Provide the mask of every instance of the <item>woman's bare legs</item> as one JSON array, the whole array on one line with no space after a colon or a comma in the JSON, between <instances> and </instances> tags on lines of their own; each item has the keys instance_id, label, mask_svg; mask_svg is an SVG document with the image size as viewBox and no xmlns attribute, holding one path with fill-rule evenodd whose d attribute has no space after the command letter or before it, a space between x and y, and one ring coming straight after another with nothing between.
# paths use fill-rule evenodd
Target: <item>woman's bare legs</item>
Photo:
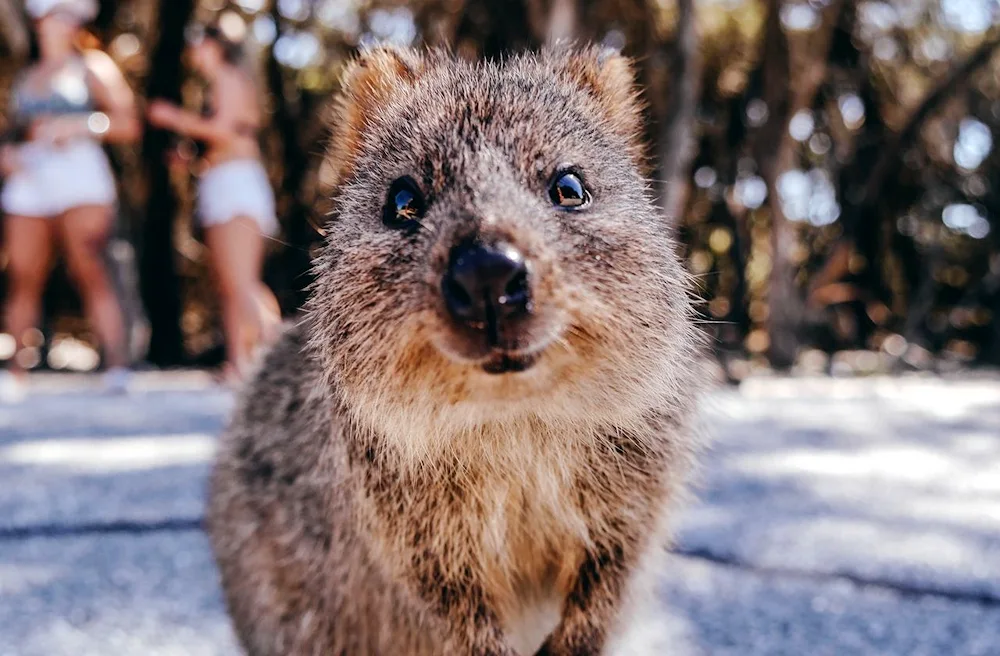
<instances>
[{"instance_id":1,"label":"woman's bare legs","mask_svg":"<svg viewBox=\"0 0 1000 656\"><path fill-rule=\"evenodd\" d=\"M78 288L87 317L101 341L107 368L120 368L128 365L128 357L122 313L106 265L104 253L112 222L112 211L110 207L90 205L72 208L58 219L68 272Z\"/></svg>"},{"instance_id":2,"label":"woman's bare legs","mask_svg":"<svg viewBox=\"0 0 1000 656\"><path fill-rule=\"evenodd\" d=\"M278 336L281 320L281 312L279 304L271 289L261 281L257 281L255 297L258 313L261 319L261 342L266 345L271 344Z\"/></svg>"},{"instance_id":3,"label":"woman's bare legs","mask_svg":"<svg viewBox=\"0 0 1000 656\"><path fill-rule=\"evenodd\" d=\"M264 241L256 222L248 217L238 217L223 223L205 228L205 239L208 249L210 263L220 296L223 327L226 342L228 374L242 378L251 362L255 347L272 338L278 319L276 315L277 305L272 294L260 280L264 253Z\"/></svg>"},{"instance_id":4,"label":"woman's bare legs","mask_svg":"<svg viewBox=\"0 0 1000 656\"><path fill-rule=\"evenodd\" d=\"M27 352L24 347L38 348L32 335L37 329L40 317L42 296L52 257L54 236L53 223L49 218L9 215L3 218L3 239L8 259L8 289L4 309L5 330L14 337L16 345L15 355L10 365L10 371L21 378L24 374Z\"/></svg>"}]
</instances>

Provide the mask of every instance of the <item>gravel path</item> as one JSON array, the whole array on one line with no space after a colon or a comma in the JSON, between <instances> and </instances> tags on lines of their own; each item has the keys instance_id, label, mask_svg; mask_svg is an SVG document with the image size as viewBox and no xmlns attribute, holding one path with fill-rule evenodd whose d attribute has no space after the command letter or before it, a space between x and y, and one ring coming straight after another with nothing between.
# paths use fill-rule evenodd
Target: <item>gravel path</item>
<instances>
[{"instance_id":1,"label":"gravel path","mask_svg":"<svg viewBox=\"0 0 1000 656\"><path fill-rule=\"evenodd\" d=\"M705 424L714 441L701 477L699 501L680 517L679 545L663 587L664 608L651 611L648 639L664 646L655 652L679 656L714 655L1000 655L1000 381L909 378L850 380L753 380L738 389L718 389L704 405ZM199 530L205 476L218 433L233 398L200 375L151 375L139 378L139 391L127 398L101 397L81 378L47 377L26 403L0 409L0 656L219 655L238 653L225 616L205 538Z\"/></svg>"}]
</instances>

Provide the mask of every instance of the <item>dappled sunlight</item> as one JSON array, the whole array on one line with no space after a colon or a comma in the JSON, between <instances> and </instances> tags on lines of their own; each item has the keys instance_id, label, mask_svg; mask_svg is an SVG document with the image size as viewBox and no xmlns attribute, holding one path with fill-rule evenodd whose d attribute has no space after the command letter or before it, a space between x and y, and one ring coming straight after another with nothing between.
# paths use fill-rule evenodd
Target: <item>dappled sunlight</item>
<instances>
[{"instance_id":1,"label":"dappled sunlight","mask_svg":"<svg viewBox=\"0 0 1000 656\"><path fill-rule=\"evenodd\" d=\"M698 504L682 517L679 539L683 547L774 567L878 577L914 585L946 585L962 590L1000 594L1000 386L994 381L943 381L939 379L757 380L734 391L720 391L702 411L714 439Z\"/></svg>"},{"instance_id":2,"label":"dappled sunlight","mask_svg":"<svg viewBox=\"0 0 1000 656\"><path fill-rule=\"evenodd\" d=\"M64 525L75 526L113 522L160 522L170 519L196 520L203 514L205 481L217 439L233 402L230 392L203 385L201 378L180 374L138 381L147 390L124 397L105 396L78 386L82 379L39 377L33 382L40 390L21 405L0 406L0 513L0 529L18 529L22 527ZM46 387L52 383L59 393Z\"/></svg>"},{"instance_id":3,"label":"dappled sunlight","mask_svg":"<svg viewBox=\"0 0 1000 656\"><path fill-rule=\"evenodd\" d=\"M895 596L890 586L908 586L955 595L1000 595L1000 386L996 381L775 379L715 390L703 403L702 417L713 440L696 493L699 498L677 520L680 551L736 561L732 568L689 557L674 558L663 579L664 605L649 604L634 612L650 614L636 622L619 656L652 652L683 656L772 653L775 643L804 655L815 644L874 644L877 650L856 653L945 653L957 630L968 644L989 641L991 617L972 603L943 608L938 600ZM0 616L12 618L8 637L27 654L113 654L172 653L193 656L235 653L206 541L194 528L204 509L204 488L214 441L232 404L228 394L170 390L117 399L84 394L45 394L5 416L11 420L0 433L0 529L128 525L138 531L5 541L0 571ZM190 529L142 531L141 527L179 519ZM852 585L843 576L877 583L874 589ZM877 651L890 638L897 651Z\"/></svg>"},{"instance_id":4,"label":"dappled sunlight","mask_svg":"<svg viewBox=\"0 0 1000 656\"><path fill-rule=\"evenodd\" d=\"M951 27L962 32L975 34L984 32L994 23L996 12L996 3L992 0L941 0L941 13L946 23Z\"/></svg>"},{"instance_id":5,"label":"dappled sunlight","mask_svg":"<svg viewBox=\"0 0 1000 656\"><path fill-rule=\"evenodd\" d=\"M0 563L0 597L24 593L51 583L64 573L64 567L60 565L38 565L16 566L5 563Z\"/></svg>"},{"instance_id":6,"label":"dappled sunlight","mask_svg":"<svg viewBox=\"0 0 1000 656\"><path fill-rule=\"evenodd\" d=\"M103 439L64 439L54 438L14 444L0 449L0 465L44 467L57 467L72 472L92 473L133 471L189 464L201 464L209 462L215 450L215 441L213 436L206 434L187 434Z\"/></svg>"},{"instance_id":7,"label":"dappled sunlight","mask_svg":"<svg viewBox=\"0 0 1000 656\"><path fill-rule=\"evenodd\" d=\"M180 533L139 536L86 536L61 540L38 539L5 544L0 575L0 617L4 618L1 631L3 646L16 645L18 654L73 654L82 655L151 654L203 656L238 653L218 589L213 583L217 577L205 537L194 531Z\"/></svg>"},{"instance_id":8,"label":"dappled sunlight","mask_svg":"<svg viewBox=\"0 0 1000 656\"><path fill-rule=\"evenodd\" d=\"M754 570L718 567L687 558L677 560L665 591L669 606L667 616L688 618L696 630L692 637L705 648L688 651L686 644L656 653L672 656L746 656L750 654L819 655L838 654L892 656L978 654L993 654L995 618L993 610L970 604L949 604L933 597L904 597L885 589L859 587L843 580L804 577L778 577ZM957 643L965 649L955 649Z\"/></svg>"},{"instance_id":9,"label":"dappled sunlight","mask_svg":"<svg viewBox=\"0 0 1000 656\"><path fill-rule=\"evenodd\" d=\"M832 450L814 449L795 449L773 454L765 454L742 458L727 464L727 468L763 476L803 474L813 476L826 476L842 478L865 478L891 482L928 483L943 483L954 482L968 490L968 478L984 484L990 478L995 478L988 487L978 491L1000 492L1000 463L994 465L988 461L971 462L934 449L902 445L867 448L844 453Z\"/></svg>"},{"instance_id":10,"label":"dappled sunlight","mask_svg":"<svg viewBox=\"0 0 1000 656\"><path fill-rule=\"evenodd\" d=\"M158 437L170 434L215 434L221 429L234 401L231 391L207 384L202 375L175 374L157 380L138 373L131 384L131 394L127 397L105 395L95 379L72 375L34 376L29 384L29 395L22 403L14 405L0 404L0 446L34 439L99 437L106 438L150 436Z\"/></svg>"},{"instance_id":11,"label":"dappled sunlight","mask_svg":"<svg viewBox=\"0 0 1000 656\"><path fill-rule=\"evenodd\" d=\"M943 589L963 589L970 592L996 591L995 580L996 567L989 563L997 554L984 551L983 547L963 534L943 532L931 526L903 528L892 523L868 518L819 516L812 521L779 522L772 526L767 533L756 536L758 552L753 561L772 567L794 567L817 572L846 573L861 577L894 580L907 585L925 585Z\"/></svg>"},{"instance_id":12,"label":"dappled sunlight","mask_svg":"<svg viewBox=\"0 0 1000 656\"><path fill-rule=\"evenodd\" d=\"M1000 421L1000 390L995 382L978 383L974 382L942 381L935 379L905 383L887 379L884 384L877 387L876 393L879 398L893 403L905 409L929 414L942 419L953 419L973 415L978 419L988 418L984 415L991 415L994 423Z\"/></svg>"},{"instance_id":13,"label":"dappled sunlight","mask_svg":"<svg viewBox=\"0 0 1000 656\"><path fill-rule=\"evenodd\" d=\"M949 498L934 494L899 499L882 500L883 511L903 514L916 522L926 522L930 524L947 524L952 523L979 530L996 532L1000 531L1000 495L991 498L971 499L963 497ZM999 471L994 476L1000 475Z\"/></svg>"},{"instance_id":14,"label":"dappled sunlight","mask_svg":"<svg viewBox=\"0 0 1000 656\"><path fill-rule=\"evenodd\" d=\"M655 654L670 654L674 656L694 656L703 652L698 646L697 627L694 621L680 613L665 613L662 602L652 599L644 603L635 605L628 611L629 625L627 630L614 636L610 645L605 652L611 656L649 656Z\"/></svg>"}]
</instances>

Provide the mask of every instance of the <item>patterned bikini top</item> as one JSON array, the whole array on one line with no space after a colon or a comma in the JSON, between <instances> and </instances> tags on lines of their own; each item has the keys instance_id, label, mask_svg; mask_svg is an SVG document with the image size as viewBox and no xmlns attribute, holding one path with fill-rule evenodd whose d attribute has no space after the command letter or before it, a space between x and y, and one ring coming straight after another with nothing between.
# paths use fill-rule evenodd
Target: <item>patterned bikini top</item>
<instances>
[{"instance_id":1,"label":"patterned bikini top","mask_svg":"<svg viewBox=\"0 0 1000 656\"><path fill-rule=\"evenodd\" d=\"M28 124L34 119L43 116L89 113L95 109L95 102L88 84L88 71L82 59L75 58L48 79L44 85L33 84L27 77L22 77L15 85L12 95L12 113L15 123L23 126Z\"/></svg>"}]
</instances>

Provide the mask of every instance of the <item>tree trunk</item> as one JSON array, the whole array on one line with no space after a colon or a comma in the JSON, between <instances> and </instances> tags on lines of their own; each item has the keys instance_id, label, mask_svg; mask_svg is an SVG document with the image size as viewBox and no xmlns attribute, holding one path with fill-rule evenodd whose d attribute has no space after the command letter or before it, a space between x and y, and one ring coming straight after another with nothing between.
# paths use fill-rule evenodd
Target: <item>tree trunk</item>
<instances>
[{"instance_id":1,"label":"tree trunk","mask_svg":"<svg viewBox=\"0 0 1000 656\"><path fill-rule=\"evenodd\" d=\"M98 14L91 25L91 29L103 40L107 32L112 25L116 16L122 5L130 4L130 0L101 0L99 3L99 9Z\"/></svg>"},{"instance_id":2,"label":"tree trunk","mask_svg":"<svg viewBox=\"0 0 1000 656\"><path fill-rule=\"evenodd\" d=\"M790 65L789 45L779 17L780 0L772 0L769 5L764 37L761 77L762 97L768 113L765 123L753 138L753 152L768 190L768 204L771 220L771 266L768 295L769 311L768 330L770 342L769 356L772 366L778 369L788 369L794 362L798 348L797 327L802 313L794 283L794 269L790 260L791 249L795 240L794 230L784 214L778 194L777 181L781 173L790 167L794 153L794 143L789 137L787 127L791 112Z\"/></svg>"},{"instance_id":3,"label":"tree trunk","mask_svg":"<svg viewBox=\"0 0 1000 656\"><path fill-rule=\"evenodd\" d=\"M506 53L538 47L542 43L536 37L531 14L535 0L467 0L456 29L454 43L457 51L464 56L477 53L486 58L496 58Z\"/></svg>"},{"instance_id":4,"label":"tree trunk","mask_svg":"<svg viewBox=\"0 0 1000 656\"><path fill-rule=\"evenodd\" d=\"M699 101L702 72L702 65L693 0L677 0L678 18L673 41L668 53L671 83L669 87L670 98L662 124L662 135L659 140L661 146L659 156L659 195L663 212L671 222L678 220L684 208L690 184L689 179L691 165L696 154L695 120Z\"/></svg>"},{"instance_id":5,"label":"tree trunk","mask_svg":"<svg viewBox=\"0 0 1000 656\"><path fill-rule=\"evenodd\" d=\"M983 283L984 290L985 306L990 309L994 317L1000 316L1000 266L990 271ZM982 361L995 366L1000 365L1000 321L994 319L991 324L986 347L981 356Z\"/></svg>"},{"instance_id":6,"label":"tree trunk","mask_svg":"<svg viewBox=\"0 0 1000 656\"><path fill-rule=\"evenodd\" d=\"M143 160L147 163L149 184L140 260L141 293L148 313L151 328L148 361L159 366L172 366L184 363L183 338L181 328L181 288L175 259L174 222L179 205L170 181L166 157L172 142L171 133L147 126L143 144ZM181 58L185 44L184 31L194 7L194 0L161 0L159 8L159 39L152 57L146 96L179 102L182 77Z\"/></svg>"},{"instance_id":7,"label":"tree trunk","mask_svg":"<svg viewBox=\"0 0 1000 656\"><path fill-rule=\"evenodd\" d=\"M827 11L837 11L836 19L827 23L812 39L819 39L818 55L793 81L788 39L780 20L780 0L769 2L767 23L765 28L762 73L762 98L766 104L768 116L764 126L754 138L754 154L768 189L768 205L772 221L771 230L772 247L769 286L769 360L775 369L789 369L794 363L800 346L801 330L805 313L804 298L795 283L795 266L791 258L797 244L797 233L784 214L777 187L779 177L794 166L797 146L788 131L789 120L797 111L813 109L819 88L826 78L830 47L844 4L836 3Z\"/></svg>"},{"instance_id":8,"label":"tree trunk","mask_svg":"<svg viewBox=\"0 0 1000 656\"><path fill-rule=\"evenodd\" d=\"M289 94L281 68L273 53L273 45L267 54L266 73L269 94L274 104L274 123L281 140L282 177L277 196L277 205L282 214L281 220L287 245L272 267L268 267L266 273L276 292L283 313L290 313L302 306L305 300L311 264L309 250L317 234L310 224L310 208L303 199L303 183L309 168L309 159L302 146L301 131L307 124L305 118L310 112L303 107L303 97ZM282 19L275 2L270 13L281 35Z\"/></svg>"},{"instance_id":9,"label":"tree trunk","mask_svg":"<svg viewBox=\"0 0 1000 656\"><path fill-rule=\"evenodd\" d=\"M781 146L782 156L778 161L781 165L765 176L769 195L772 199L770 203L772 252L768 294L769 298L769 359L772 367L781 370L789 369L794 363L799 349L799 330L804 313L803 303L795 283L795 268L791 258L797 239L795 230L786 217L777 194L777 179L781 172L790 168L792 151L788 146Z\"/></svg>"}]
</instances>

